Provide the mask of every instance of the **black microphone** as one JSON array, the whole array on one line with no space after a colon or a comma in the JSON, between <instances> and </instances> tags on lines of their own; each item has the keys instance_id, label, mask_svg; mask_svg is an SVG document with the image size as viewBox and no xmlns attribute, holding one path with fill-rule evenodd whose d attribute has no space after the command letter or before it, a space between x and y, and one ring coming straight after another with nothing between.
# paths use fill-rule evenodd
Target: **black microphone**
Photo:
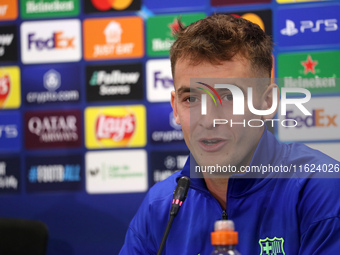
<instances>
[{"instance_id":1,"label":"black microphone","mask_svg":"<svg viewBox=\"0 0 340 255\"><path fill-rule=\"evenodd\" d=\"M160 245L158 250L157 255L161 255L168 235L173 222L175 216L177 215L180 208L187 196L188 191L190 184L190 180L188 177L184 176L179 179L179 180L173 194L173 198L172 205L170 211L170 217L165 231Z\"/></svg>"},{"instance_id":2,"label":"black microphone","mask_svg":"<svg viewBox=\"0 0 340 255\"><path fill-rule=\"evenodd\" d=\"M176 187L176 188L173 193L173 198L172 205L170 211L170 215L176 216L182 204L185 200L187 196L187 194L190 184L190 180L188 177L184 176L180 178Z\"/></svg>"}]
</instances>

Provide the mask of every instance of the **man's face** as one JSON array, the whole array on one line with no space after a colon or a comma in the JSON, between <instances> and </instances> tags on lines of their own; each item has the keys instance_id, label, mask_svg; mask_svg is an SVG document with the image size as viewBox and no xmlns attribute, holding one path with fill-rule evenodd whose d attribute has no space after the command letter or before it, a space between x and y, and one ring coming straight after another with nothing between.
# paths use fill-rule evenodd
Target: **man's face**
<instances>
[{"instance_id":1,"label":"man's face","mask_svg":"<svg viewBox=\"0 0 340 255\"><path fill-rule=\"evenodd\" d=\"M175 117L177 123L181 125L186 143L199 166L204 166L229 165L238 167L249 165L253 154L265 127L251 127L247 125L248 120L253 119L263 119L263 117L254 114L249 111L247 104L247 87L253 87L253 104L256 110L266 109L272 105L268 100L266 91L270 86L256 84L253 79L244 79L247 78L255 78L254 73L251 69L248 60L242 59L236 56L230 61L226 61L219 65L213 65L207 62L203 62L197 65L191 65L188 60L179 59L175 66L175 75L174 79L175 89L171 95L171 101ZM206 115L201 115L201 98L200 94L190 90L190 78L200 78L214 88L213 79L209 84L209 79L202 79L205 78L236 78L234 84L242 90L245 97L244 115L233 115L231 91L226 90L219 92L223 104L215 106L210 97L207 95L207 111ZM235 122L242 123L245 119L246 126L238 124L231 126L230 123L213 127L213 119L231 119Z\"/></svg>"}]
</instances>

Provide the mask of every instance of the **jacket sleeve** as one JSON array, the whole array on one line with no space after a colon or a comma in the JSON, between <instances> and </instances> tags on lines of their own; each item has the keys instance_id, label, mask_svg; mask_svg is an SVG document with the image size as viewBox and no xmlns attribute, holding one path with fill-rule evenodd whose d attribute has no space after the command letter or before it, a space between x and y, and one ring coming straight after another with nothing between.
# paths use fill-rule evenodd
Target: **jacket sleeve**
<instances>
[{"instance_id":1,"label":"jacket sleeve","mask_svg":"<svg viewBox=\"0 0 340 255\"><path fill-rule=\"evenodd\" d=\"M119 254L120 255L152 255L156 253L154 253L149 251L147 246L148 244L149 243L145 240L141 240L143 239L130 227L129 226L127 233L126 232L125 242Z\"/></svg>"},{"instance_id":2,"label":"jacket sleeve","mask_svg":"<svg viewBox=\"0 0 340 255\"><path fill-rule=\"evenodd\" d=\"M157 253L153 251L155 250L152 232L152 227L151 223L154 222L151 220L152 214L152 203L150 198L152 191L151 189L147 194L142 203L136 214L130 223L129 227L127 231L124 244L119 254L122 255L152 255Z\"/></svg>"},{"instance_id":3,"label":"jacket sleeve","mask_svg":"<svg viewBox=\"0 0 340 255\"><path fill-rule=\"evenodd\" d=\"M168 192L173 188L167 188L156 184L150 189L137 212L130 224L126 235L124 244L119 254L122 255L155 255L157 252L159 244L163 235L164 230L168 220L171 203L172 192Z\"/></svg>"},{"instance_id":4,"label":"jacket sleeve","mask_svg":"<svg viewBox=\"0 0 340 255\"><path fill-rule=\"evenodd\" d=\"M327 219L316 222L310 225L310 226L302 235L299 255L320 255L339 254L340 244L340 221L339 217L333 217Z\"/></svg>"},{"instance_id":5,"label":"jacket sleeve","mask_svg":"<svg viewBox=\"0 0 340 255\"><path fill-rule=\"evenodd\" d=\"M339 254L340 244L340 201L338 193L340 182L340 178L326 179L312 179L314 178L308 180L302 191L299 209L300 223L300 250L299 255L320 255Z\"/></svg>"}]
</instances>

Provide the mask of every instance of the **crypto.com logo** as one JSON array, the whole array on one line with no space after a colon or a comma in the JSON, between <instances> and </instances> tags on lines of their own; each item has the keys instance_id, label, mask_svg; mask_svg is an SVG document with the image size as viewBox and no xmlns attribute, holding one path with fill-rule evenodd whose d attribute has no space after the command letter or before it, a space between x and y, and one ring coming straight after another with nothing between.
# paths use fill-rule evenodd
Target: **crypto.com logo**
<instances>
[{"instance_id":1,"label":"crypto.com logo","mask_svg":"<svg viewBox=\"0 0 340 255\"><path fill-rule=\"evenodd\" d=\"M301 88L281 88L281 115L285 116L287 112L286 110L288 104L292 104L296 106L304 115L309 116L313 115L302 105L308 102L311 98L311 93L307 89ZM235 85L227 84L215 84L213 89L213 87L201 82L196 82L209 88L216 95L220 102L222 107L222 102L216 90L217 89L227 89L231 92L233 99L233 115L244 115L244 108L245 102L244 95L241 89ZM256 109L253 105L253 92L252 87L248 87L247 92L247 103L249 111L254 114L260 116L273 114L276 110L278 94L276 86L272 90L272 94L273 102L271 108L266 110L260 110ZM201 94L201 115L207 115L207 94L210 96L214 102L215 106L218 106L215 99L211 92L203 88L197 87L207 93L205 94ZM287 93L301 93L306 96L303 98L287 98ZM222 119L214 119L214 124L225 124L229 121ZM250 120L247 122L257 121L264 122L259 119L257 120ZM268 121L272 121L272 124L274 120L265 120ZM296 121L294 126L297 125ZM245 123L245 121L241 123Z\"/></svg>"}]
</instances>

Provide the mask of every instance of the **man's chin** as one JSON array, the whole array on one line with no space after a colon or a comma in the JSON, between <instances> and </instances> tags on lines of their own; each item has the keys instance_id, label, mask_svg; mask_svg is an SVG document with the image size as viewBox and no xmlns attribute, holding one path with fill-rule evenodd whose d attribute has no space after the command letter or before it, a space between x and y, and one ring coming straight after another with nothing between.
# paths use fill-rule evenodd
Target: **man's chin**
<instances>
[{"instance_id":1,"label":"man's chin","mask_svg":"<svg viewBox=\"0 0 340 255\"><path fill-rule=\"evenodd\" d=\"M202 174L205 179L210 178L216 178L223 179L230 178L233 174L234 173L224 172L203 172Z\"/></svg>"}]
</instances>

